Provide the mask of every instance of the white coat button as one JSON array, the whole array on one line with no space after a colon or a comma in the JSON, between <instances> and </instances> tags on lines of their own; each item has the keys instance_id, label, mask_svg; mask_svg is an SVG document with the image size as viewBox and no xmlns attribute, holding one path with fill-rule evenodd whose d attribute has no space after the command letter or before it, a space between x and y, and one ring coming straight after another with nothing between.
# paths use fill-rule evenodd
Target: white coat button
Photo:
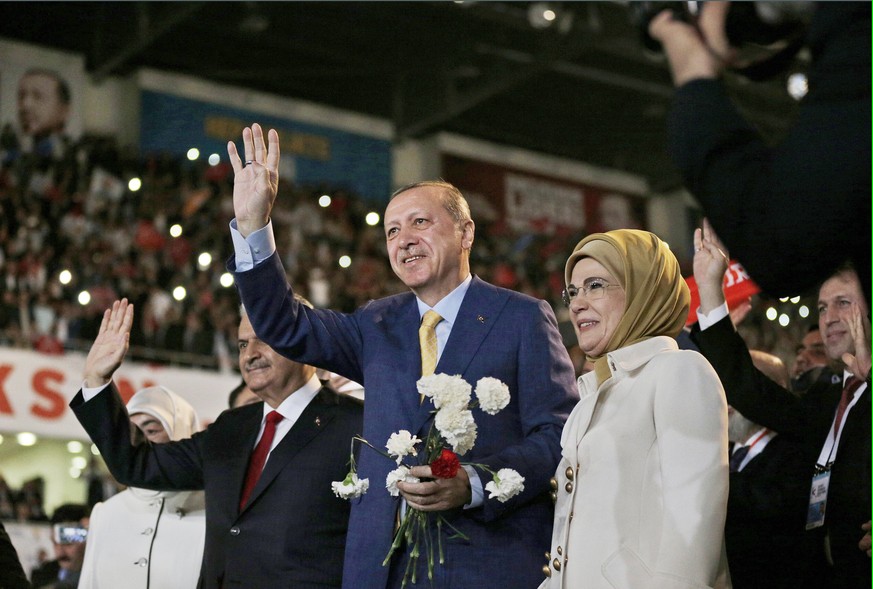
<instances>
[{"instance_id":1,"label":"white coat button","mask_svg":"<svg viewBox=\"0 0 873 589\"><path fill-rule=\"evenodd\" d=\"M149 535L153 534L154 531L153 528L148 528L144 529L141 533L141 535Z\"/></svg>"},{"instance_id":2,"label":"white coat button","mask_svg":"<svg viewBox=\"0 0 873 589\"><path fill-rule=\"evenodd\" d=\"M239 527L237 526L233 526L230 530L230 534L234 536L235 536L239 535L241 531Z\"/></svg>"},{"instance_id":3,"label":"white coat button","mask_svg":"<svg viewBox=\"0 0 873 589\"><path fill-rule=\"evenodd\" d=\"M134 565L142 567L146 567L148 564L148 559L147 559L143 557L143 558L138 559L137 561L133 563Z\"/></svg>"}]
</instances>

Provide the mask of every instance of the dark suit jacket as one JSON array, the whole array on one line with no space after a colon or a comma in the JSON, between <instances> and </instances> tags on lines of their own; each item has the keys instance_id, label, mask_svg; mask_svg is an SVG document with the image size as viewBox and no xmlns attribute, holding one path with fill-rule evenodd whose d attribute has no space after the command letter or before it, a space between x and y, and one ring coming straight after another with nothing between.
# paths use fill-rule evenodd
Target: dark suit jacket
<instances>
[{"instance_id":1,"label":"dark suit jacket","mask_svg":"<svg viewBox=\"0 0 873 589\"><path fill-rule=\"evenodd\" d=\"M808 72L809 92L802 100L790 133L772 148L734 106L722 81L697 79L679 87L667 121L670 153L688 188L700 204L723 242L765 292L780 296L794 296L832 275L837 266L849 257L854 261L865 296L870 302L871 268L871 171L871 2L817 2L807 40L813 58Z\"/></svg>"},{"instance_id":2,"label":"dark suit jacket","mask_svg":"<svg viewBox=\"0 0 873 589\"><path fill-rule=\"evenodd\" d=\"M744 342L727 317L702 332L697 325L692 329L692 337L704 355L712 364L723 383L729 403L750 420L800 441L807 466L807 482L811 484L814 466L831 427L842 390L842 383L825 384L819 381L800 399L755 369ZM834 565L826 570L828 586L843 589L860 588L869 589L871 582L871 559L857 547L863 533L860 526L871 519L871 424L870 383L868 379L867 387L846 419L831 474L827 501L825 526L806 533L819 541L814 559L820 556L825 533L829 536Z\"/></svg>"},{"instance_id":3,"label":"dark suit jacket","mask_svg":"<svg viewBox=\"0 0 873 589\"><path fill-rule=\"evenodd\" d=\"M261 476L242 512L238 506L245 475L263 414L263 405L259 403L223 412L205 431L194 434L192 438L164 444L131 443L131 427L127 412L114 386L85 403L80 391L70 405L99 450L115 478L124 484L162 490L206 490L206 540L200 582L202 589L233 588L267 589L340 587L349 505L331 492L331 481L342 480L347 472L351 438L361 432L363 409L359 402L323 387L272 453Z\"/></svg>"},{"instance_id":4,"label":"dark suit jacket","mask_svg":"<svg viewBox=\"0 0 873 589\"><path fill-rule=\"evenodd\" d=\"M0 524L0 589L30 589L31 585L25 574L17 554L17 552L8 535L1 521Z\"/></svg>"},{"instance_id":5,"label":"dark suit jacket","mask_svg":"<svg viewBox=\"0 0 873 589\"><path fill-rule=\"evenodd\" d=\"M560 437L564 422L578 399L572 366L557 329L553 312L546 303L484 282L473 277L435 372L461 376L473 385L485 375L499 379L509 387L512 399L508 407L493 416L474 409L479 434L474 448L460 459L465 462L486 464L495 471L509 466L525 477L524 492L504 503L486 497L482 507L444 512L445 517L469 539L448 539L444 532L445 565L436 565L433 587L468 589L475 587L491 587L529 589L543 581L544 553L549 550L553 511L548 489L560 457ZM253 269L234 276L257 336L288 358L336 372L366 386L364 437L378 448L384 445L391 434L404 428L424 440L433 407L431 403L420 404L415 382L422 376L418 333L420 319L414 295L410 292L373 301L349 314L305 307L294 300L277 254ZM399 586L382 563L390 547L399 499L388 494L383 487L387 473L395 467L394 462L365 447L358 462L359 476L370 478L371 490L352 506L344 572L345 589L383 589L390 584ZM492 479L484 470L478 470L483 486ZM429 584L423 568L418 575L419 583Z\"/></svg>"},{"instance_id":6,"label":"dark suit jacket","mask_svg":"<svg viewBox=\"0 0 873 589\"><path fill-rule=\"evenodd\" d=\"M56 560L44 562L44 563L32 570L31 578L31 582L34 589L43 589L48 586L54 589L55 585L60 584L58 577L61 568Z\"/></svg>"},{"instance_id":7,"label":"dark suit jacket","mask_svg":"<svg viewBox=\"0 0 873 589\"><path fill-rule=\"evenodd\" d=\"M749 461L741 471L730 474L730 485L725 534L725 540L729 566L734 589L748 589L760 587L771 589L798 589L806 577L806 560L803 555L803 537L804 519L809 491L808 465L799 442L783 434L771 439L762 452Z\"/></svg>"}]
</instances>

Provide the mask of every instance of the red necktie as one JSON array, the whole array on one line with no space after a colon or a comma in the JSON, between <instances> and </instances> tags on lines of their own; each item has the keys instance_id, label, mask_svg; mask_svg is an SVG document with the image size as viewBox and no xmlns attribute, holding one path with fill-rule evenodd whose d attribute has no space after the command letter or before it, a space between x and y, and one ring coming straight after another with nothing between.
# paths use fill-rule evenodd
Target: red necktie
<instances>
[{"instance_id":1,"label":"red necktie","mask_svg":"<svg viewBox=\"0 0 873 589\"><path fill-rule=\"evenodd\" d=\"M834 437L835 439L839 431L843 416L856 391L863 382L863 381L853 376L849 376L846 381L843 389L842 394L837 410L834 426Z\"/></svg>"},{"instance_id":2,"label":"red necktie","mask_svg":"<svg viewBox=\"0 0 873 589\"><path fill-rule=\"evenodd\" d=\"M245 505L260 476L270 450L275 433L277 423L283 419L282 415L275 411L271 411L266 417L266 425L263 433L251 456L241 497L239 506L241 511Z\"/></svg>"}]
</instances>

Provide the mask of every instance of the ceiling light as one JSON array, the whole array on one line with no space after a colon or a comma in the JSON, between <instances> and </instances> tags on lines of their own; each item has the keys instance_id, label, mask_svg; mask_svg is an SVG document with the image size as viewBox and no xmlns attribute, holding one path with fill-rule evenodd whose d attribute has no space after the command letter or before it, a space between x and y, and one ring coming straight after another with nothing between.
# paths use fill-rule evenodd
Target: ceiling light
<instances>
[{"instance_id":1,"label":"ceiling light","mask_svg":"<svg viewBox=\"0 0 873 589\"><path fill-rule=\"evenodd\" d=\"M529 5L528 12L528 21L531 26L536 29L544 29L552 26L557 17L557 13L555 9L550 3L544 2L534 2Z\"/></svg>"},{"instance_id":2,"label":"ceiling light","mask_svg":"<svg viewBox=\"0 0 873 589\"><path fill-rule=\"evenodd\" d=\"M548 2L532 2L528 8L528 23L535 29L541 30L549 28L554 28L561 34L565 34L569 32L572 26L573 14L572 10L565 10L561 8L559 4Z\"/></svg>"}]
</instances>

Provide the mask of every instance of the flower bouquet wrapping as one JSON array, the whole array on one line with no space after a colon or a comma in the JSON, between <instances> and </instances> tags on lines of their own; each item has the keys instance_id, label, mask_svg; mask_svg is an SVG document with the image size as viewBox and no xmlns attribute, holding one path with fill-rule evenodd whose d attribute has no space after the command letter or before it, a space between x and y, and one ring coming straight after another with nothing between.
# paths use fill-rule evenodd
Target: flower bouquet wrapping
<instances>
[{"instance_id":1,"label":"flower bouquet wrapping","mask_svg":"<svg viewBox=\"0 0 873 589\"><path fill-rule=\"evenodd\" d=\"M494 415L507 406L510 400L509 388L497 378L485 377L477 382L475 390L476 400L472 400L473 387L458 375L435 374L421 378L417 383L418 392L434 404L434 417L424 441L405 429L391 434L385 445L386 451L380 450L362 437L355 437L352 442L359 441L397 463L397 467L388 473L385 483L386 490L392 497L400 494L397 484L401 482L418 483L420 479L410 474L411 466L430 465L433 476L439 478L454 478L462 466L474 466L491 474L493 479L484 486L490 497L503 503L524 490L524 478L513 469L503 468L496 472L486 465L473 463L462 463L459 457L473 449L477 435L477 426L471 410L477 406L486 414ZM409 559L404 573L403 584L416 582L417 563L423 552L426 558L428 577L432 581L435 563L444 564L444 554L442 542L443 526L449 528L452 538L465 538L464 534L451 525L439 512L426 512L408 507L394 535L393 541L383 562L383 566L388 564L393 554L405 543L409 548ZM362 496L369 490L369 480L358 478L354 456L352 451L349 473L344 480L331 483L334 493L341 498L350 499ZM413 457L417 458L418 464L409 464ZM437 534L431 534L433 525Z\"/></svg>"}]
</instances>

